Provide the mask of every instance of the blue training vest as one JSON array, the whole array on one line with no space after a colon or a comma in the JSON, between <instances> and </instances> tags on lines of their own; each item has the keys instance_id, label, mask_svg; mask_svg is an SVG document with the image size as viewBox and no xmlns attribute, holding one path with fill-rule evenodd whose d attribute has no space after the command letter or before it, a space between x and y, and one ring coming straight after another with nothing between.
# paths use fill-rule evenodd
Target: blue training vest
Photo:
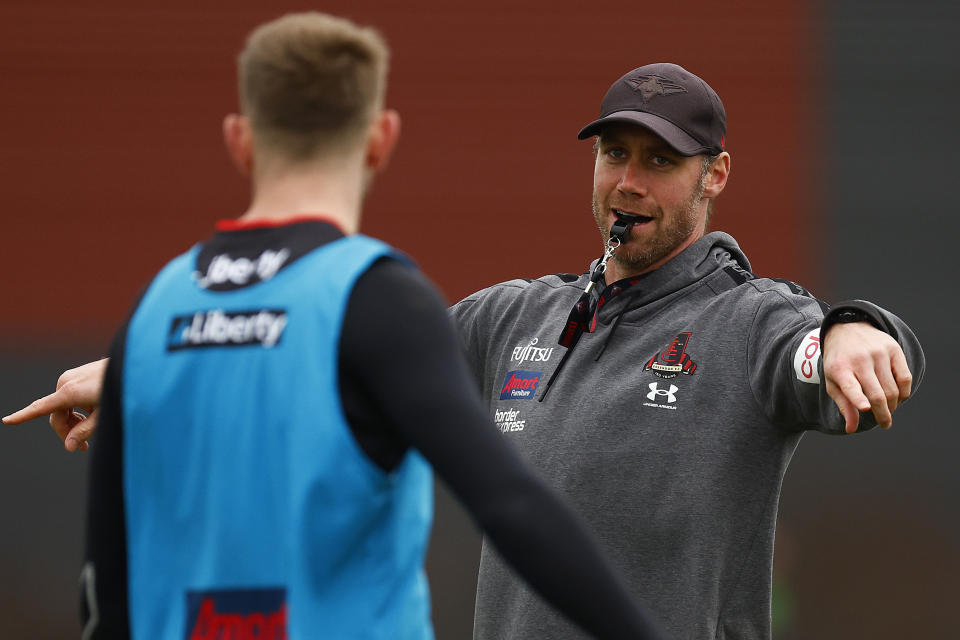
<instances>
[{"instance_id":1,"label":"blue training vest","mask_svg":"<svg viewBox=\"0 0 960 640\"><path fill-rule=\"evenodd\" d=\"M359 449L343 413L338 385L338 349L345 306L357 278L378 258L393 254L387 244L356 234L318 248L285 267L269 280L228 292L210 292L197 285L193 275L199 246L171 261L154 280L131 319L127 334L123 371L124 471L130 622L134 639L247 638L428 640L433 637L429 619L429 595L423 565L432 512L432 474L425 460L412 448L397 469L386 474Z\"/></svg>"}]
</instances>

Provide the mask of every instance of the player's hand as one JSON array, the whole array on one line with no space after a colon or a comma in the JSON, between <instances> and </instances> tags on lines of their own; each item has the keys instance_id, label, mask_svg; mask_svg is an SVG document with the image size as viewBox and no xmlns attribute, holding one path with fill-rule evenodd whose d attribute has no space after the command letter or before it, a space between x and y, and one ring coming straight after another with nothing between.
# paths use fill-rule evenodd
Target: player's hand
<instances>
[{"instance_id":1,"label":"player's hand","mask_svg":"<svg viewBox=\"0 0 960 640\"><path fill-rule=\"evenodd\" d=\"M845 420L845 429L848 434L856 431L859 421L859 412L872 411L877 423L886 430L892 426L892 412L911 394L912 376L903 351L898 343L889 335L865 322L832 324L825 337L823 346L824 370L827 392L836 403Z\"/></svg>"},{"instance_id":2,"label":"player's hand","mask_svg":"<svg viewBox=\"0 0 960 640\"><path fill-rule=\"evenodd\" d=\"M58 380L56 392L36 400L26 407L2 419L5 424L19 424L29 420L49 414L49 421L54 430L64 443L67 451L86 450L90 447L88 441L95 431L103 377L109 359L101 359L64 372ZM86 416L77 409L88 412Z\"/></svg>"}]
</instances>

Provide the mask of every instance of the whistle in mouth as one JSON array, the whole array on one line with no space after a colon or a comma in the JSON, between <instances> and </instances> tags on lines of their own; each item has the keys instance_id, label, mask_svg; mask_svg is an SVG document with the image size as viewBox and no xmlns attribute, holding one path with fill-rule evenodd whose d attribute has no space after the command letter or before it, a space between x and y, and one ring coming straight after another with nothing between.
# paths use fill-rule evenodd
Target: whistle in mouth
<instances>
[{"instance_id":1,"label":"whistle in mouth","mask_svg":"<svg viewBox=\"0 0 960 640\"><path fill-rule=\"evenodd\" d=\"M616 237L621 243L625 241L629 234L630 228L639 221L639 216L633 214L621 213L617 215L617 219L612 226L610 232L610 238Z\"/></svg>"}]
</instances>

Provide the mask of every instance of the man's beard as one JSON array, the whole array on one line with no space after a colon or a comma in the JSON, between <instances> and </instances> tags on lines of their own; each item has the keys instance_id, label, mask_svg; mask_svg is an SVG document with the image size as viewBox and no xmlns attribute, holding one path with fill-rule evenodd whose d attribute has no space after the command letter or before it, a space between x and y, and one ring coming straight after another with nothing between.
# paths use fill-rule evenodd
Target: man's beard
<instances>
[{"instance_id":1,"label":"man's beard","mask_svg":"<svg viewBox=\"0 0 960 640\"><path fill-rule=\"evenodd\" d=\"M666 222L666 226L662 227L656 236L649 240L644 240L642 244L635 240L631 242L629 238L615 252L612 259L619 263L628 273L641 273L668 255L694 232L698 223L698 208L701 202L705 184L705 175L697 183L686 202L682 203L668 222L664 217L662 208L657 211L657 220L661 223ZM605 249L609 240L610 227L606 225L598 198L594 193L592 205L594 217L600 231Z\"/></svg>"}]
</instances>

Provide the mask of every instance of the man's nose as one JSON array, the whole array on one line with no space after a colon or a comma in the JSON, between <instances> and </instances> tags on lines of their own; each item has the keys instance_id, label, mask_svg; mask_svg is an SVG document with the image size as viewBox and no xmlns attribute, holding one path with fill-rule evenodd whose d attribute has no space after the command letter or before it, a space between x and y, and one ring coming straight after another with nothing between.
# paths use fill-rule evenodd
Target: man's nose
<instances>
[{"instance_id":1,"label":"man's nose","mask_svg":"<svg viewBox=\"0 0 960 640\"><path fill-rule=\"evenodd\" d=\"M624 167L617 186L618 190L625 194L643 197L647 196L647 185L644 174L641 168L634 163L627 163Z\"/></svg>"}]
</instances>

